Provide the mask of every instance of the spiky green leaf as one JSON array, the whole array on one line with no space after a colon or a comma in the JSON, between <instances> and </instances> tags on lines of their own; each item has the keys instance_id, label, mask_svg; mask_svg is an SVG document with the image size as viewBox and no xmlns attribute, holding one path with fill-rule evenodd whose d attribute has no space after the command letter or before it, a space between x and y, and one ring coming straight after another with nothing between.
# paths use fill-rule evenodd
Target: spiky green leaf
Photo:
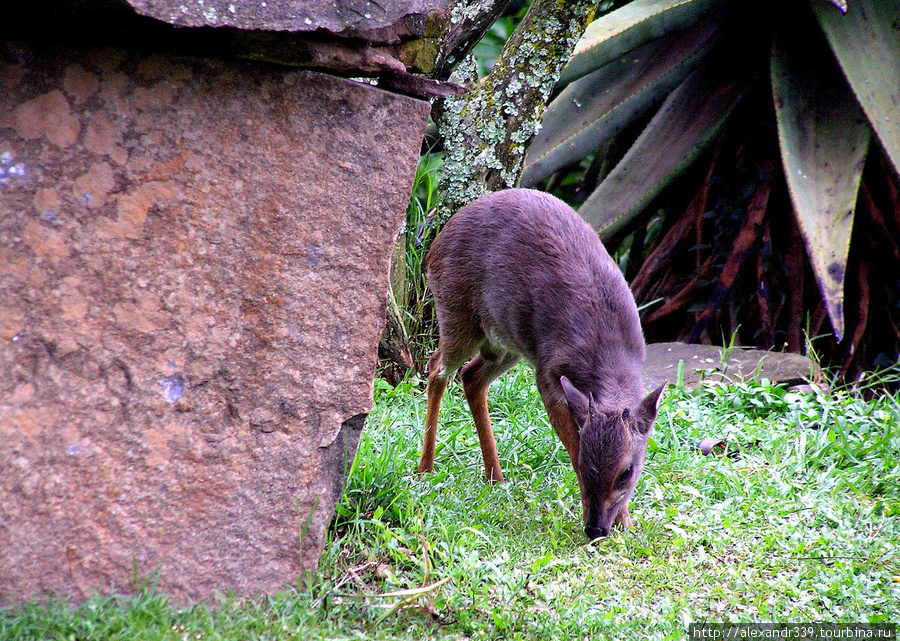
<instances>
[{"instance_id":1,"label":"spiky green leaf","mask_svg":"<svg viewBox=\"0 0 900 641\"><path fill-rule=\"evenodd\" d=\"M679 84L700 62L713 45L717 28L722 22L722 14L716 13L689 29L668 34L627 54L571 84L548 106L543 115L541 131L532 144L527 155L522 180L524 186L533 185L557 170L585 157L617 134L630 122L660 100Z\"/></svg>"},{"instance_id":2,"label":"spiky green leaf","mask_svg":"<svg viewBox=\"0 0 900 641\"><path fill-rule=\"evenodd\" d=\"M606 239L633 219L670 181L687 167L719 130L750 84L750 74L740 65L725 64L730 56L714 55L715 60L700 66L673 91L624 157L581 207L578 213Z\"/></svg>"},{"instance_id":3,"label":"spiky green leaf","mask_svg":"<svg viewBox=\"0 0 900 641\"><path fill-rule=\"evenodd\" d=\"M837 338L843 335L843 285L850 242L855 204L871 130L862 111L824 43L802 26L796 24L789 35L779 33L774 42L771 60L772 86L778 122L779 141L784 169L794 207L827 310Z\"/></svg>"},{"instance_id":4,"label":"spiky green leaf","mask_svg":"<svg viewBox=\"0 0 900 641\"><path fill-rule=\"evenodd\" d=\"M853 0L847 3L846 14L822 0L812 0L816 15L826 35L828 42L868 119L898 174L900 174L900 0Z\"/></svg>"},{"instance_id":5,"label":"spiky green leaf","mask_svg":"<svg viewBox=\"0 0 900 641\"><path fill-rule=\"evenodd\" d=\"M637 0L599 18L590 24L577 45L571 58L560 74L559 85L563 86L604 66L624 54L648 43L670 32L688 27L696 23L702 15L717 5L722 4L725 0Z\"/></svg>"}]
</instances>

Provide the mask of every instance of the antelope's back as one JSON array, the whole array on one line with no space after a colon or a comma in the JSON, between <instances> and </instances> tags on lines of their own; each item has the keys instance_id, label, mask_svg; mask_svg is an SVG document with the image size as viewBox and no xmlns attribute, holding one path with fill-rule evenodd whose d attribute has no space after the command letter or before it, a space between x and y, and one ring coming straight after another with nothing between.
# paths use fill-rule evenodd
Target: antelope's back
<instances>
[{"instance_id":1,"label":"antelope's back","mask_svg":"<svg viewBox=\"0 0 900 641\"><path fill-rule=\"evenodd\" d=\"M571 207L549 194L526 189L512 189L488 194L463 208L451 218L434 241L427 260L428 281L444 323L464 321L465 316L481 325L490 342L523 355L534 364L545 359L541 352L568 344L597 349L616 347L643 361L644 346L637 310L627 283L596 234Z\"/></svg>"}]
</instances>

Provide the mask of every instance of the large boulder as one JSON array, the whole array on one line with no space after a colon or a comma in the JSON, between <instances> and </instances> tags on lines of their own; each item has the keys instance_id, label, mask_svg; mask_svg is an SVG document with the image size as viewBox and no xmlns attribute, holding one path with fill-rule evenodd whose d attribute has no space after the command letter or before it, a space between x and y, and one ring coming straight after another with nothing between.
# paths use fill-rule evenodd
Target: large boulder
<instances>
[{"instance_id":1,"label":"large boulder","mask_svg":"<svg viewBox=\"0 0 900 641\"><path fill-rule=\"evenodd\" d=\"M351 76L404 76L410 83L419 83L411 73L432 73L444 39L459 16L454 17L452 10L457 0L400 0L382 3L368 0L343 0L329 3L320 0L262 1L228 0L32 0L5 5L0 12L0 37L57 42L85 42L218 57L238 57L325 70Z\"/></svg>"},{"instance_id":2,"label":"large boulder","mask_svg":"<svg viewBox=\"0 0 900 641\"><path fill-rule=\"evenodd\" d=\"M0 44L0 448L0 602L9 603L47 593L86 597L93 591L130 591L149 578L178 601L199 600L228 589L246 595L281 590L314 569L372 397L377 345L383 328L389 257L404 215L430 105L425 102L328 75L232 61L81 45L54 46L22 42Z\"/></svg>"}]
</instances>

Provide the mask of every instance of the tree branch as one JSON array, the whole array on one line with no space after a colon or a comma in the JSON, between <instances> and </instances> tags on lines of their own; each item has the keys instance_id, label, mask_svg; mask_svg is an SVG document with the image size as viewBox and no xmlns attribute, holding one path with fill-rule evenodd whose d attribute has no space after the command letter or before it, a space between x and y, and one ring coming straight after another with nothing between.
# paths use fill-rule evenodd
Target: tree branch
<instances>
[{"instance_id":1,"label":"tree branch","mask_svg":"<svg viewBox=\"0 0 900 641\"><path fill-rule=\"evenodd\" d=\"M467 56L509 4L512 0L476 0L472 2L461 2L454 7L451 17L452 27L443 40L431 76L438 80L447 80L458 64Z\"/></svg>"},{"instance_id":2,"label":"tree branch","mask_svg":"<svg viewBox=\"0 0 900 641\"><path fill-rule=\"evenodd\" d=\"M440 220L444 221L456 210L487 192L515 186L520 177L526 149L538 129L543 109L559 76L560 71L593 15L596 3L588 0L535 0L523 20L504 47L491 73L464 95L445 99L441 109L436 109L438 128L444 140L445 158L439 188L441 192Z\"/></svg>"}]
</instances>

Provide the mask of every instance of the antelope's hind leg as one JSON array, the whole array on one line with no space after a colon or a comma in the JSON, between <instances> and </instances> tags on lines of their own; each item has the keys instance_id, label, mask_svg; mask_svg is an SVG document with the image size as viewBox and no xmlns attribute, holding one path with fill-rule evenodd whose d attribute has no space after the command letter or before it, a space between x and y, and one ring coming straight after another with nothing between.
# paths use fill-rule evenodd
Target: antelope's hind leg
<instances>
[{"instance_id":1,"label":"antelope's hind leg","mask_svg":"<svg viewBox=\"0 0 900 641\"><path fill-rule=\"evenodd\" d=\"M430 358L428 364L426 426L422 452L418 467L419 476L433 472L439 414L442 397L453 374L477 352L485 337L479 327L470 323L454 323L454 316L447 317L445 306L441 304L441 299L436 295L435 300L438 323L441 329L438 347Z\"/></svg>"},{"instance_id":2,"label":"antelope's hind leg","mask_svg":"<svg viewBox=\"0 0 900 641\"><path fill-rule=\"evenodd\" d=\"M482 348L482 351L462 369L461 378L466 396L473 418L481 447L485 468L486 479L492 483L500 483L504 482L488 411L487 398L488 388L493 381L520 361L522 356L502 351L498 356Z\"/></svg>"},{"instance_id":3,"label":"antelope's hind leg","mask_svg":"<svg viewBox=\"0 0 900 641\"><path fill-rule=\"evenodd\" d=\"M428 368L428 375L426 393L427 398L426 425L422 452L418 466L419 477L425 473L432 473L434 468L434 461L436 442L436 436L439 412L442 398L452 372L448 373L443 366L443 356L440 345L429 359Z\"/></svg>"}]
</instances>

